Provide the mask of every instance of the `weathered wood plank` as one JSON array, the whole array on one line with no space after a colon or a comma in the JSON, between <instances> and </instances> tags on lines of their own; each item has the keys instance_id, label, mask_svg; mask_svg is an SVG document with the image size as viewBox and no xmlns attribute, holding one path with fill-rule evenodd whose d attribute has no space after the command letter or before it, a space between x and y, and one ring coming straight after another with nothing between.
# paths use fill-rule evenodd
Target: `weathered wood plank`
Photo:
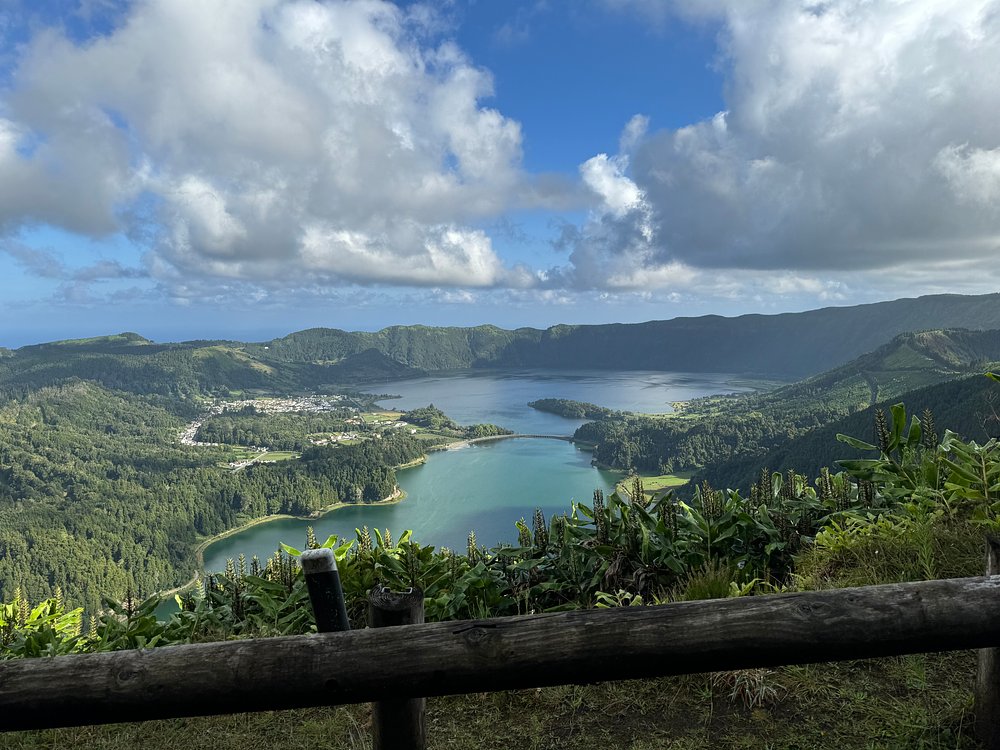
<instances>
[{"instance_id":1,"label":"weathered wood plank","mask_svg":"<svg viewBox=\"0 0 1000 750\"><path fill-rule=\"evenodd\" d=\"M1000 648L987 648L979 651L977 676L975 690L975 731L977 738L987 750L1000 750ZM989 535L986 544L986 576L1000 576L1000 538Z\"/></svg>"},{"instance_id":2,"label":"weathered wood plank","mask_svg":"<svg viewBox=\"0 0 1000 750\"><path fill-rule=\"evenodd\" d=\"M278 709L546 686L708 671L1000 646L1000 577L949 580L605 610L593 610L266 639L199 644L158 649L0 662L0 729L11 730Z\"/></svg>"},{"instance_id":3,"label":"weathered wood plank","mask_svg":"<svg viewBox=\"0 0 1000 750\"><path fill-rule=\"evenodd\" d=\"M373 750L423 750L426 746L426 698L390 699L376 702L373 707ZM418 625L424 623L424 596L422 591L414 589L403 592L394 592L385 587L377 587L371 591L369 598L371 627L376 628Z\"/></svg>"}]
</instances>

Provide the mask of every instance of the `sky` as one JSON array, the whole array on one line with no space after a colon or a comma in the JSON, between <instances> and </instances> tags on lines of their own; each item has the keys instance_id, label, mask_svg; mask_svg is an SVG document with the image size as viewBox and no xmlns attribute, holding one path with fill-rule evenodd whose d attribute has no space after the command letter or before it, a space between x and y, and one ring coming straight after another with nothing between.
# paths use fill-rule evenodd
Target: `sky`
<instances>
[{"instance_id":1,"label":"sky","mask_svg":"<svg viewBox=\"0 0 1000 750\"><path fill-rule=\"evenodd\" d=\"M987 293L1000 287L1000 0L457 0L428 3L342 0L0 0L0 346L132 330L157 340L224 338L262 340L315 325L366 331L394 324L536 326L792 311L938 293Z\"/></svg>"}]
</instances>

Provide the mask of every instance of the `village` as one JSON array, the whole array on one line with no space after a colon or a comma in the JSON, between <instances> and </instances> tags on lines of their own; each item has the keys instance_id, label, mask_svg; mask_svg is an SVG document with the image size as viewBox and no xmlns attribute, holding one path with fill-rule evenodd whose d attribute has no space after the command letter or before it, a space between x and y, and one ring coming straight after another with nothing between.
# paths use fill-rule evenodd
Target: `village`
<instances>
[{"instance_id":1,"label":"village","mask_svg":"<svg viewBox=\"0 0 1000 750\"><path fill-rule=\"evenodd\" d=\"M190 423L181 431L179 442L185 446L220 447L222 443L197 440L198 433L206 419L228 412L239 412L251 408L261 414L273 414L295 412L326 412L338 410L351 410L355 415L344 420L345 425L350 425L358 429L307 438L312 445L320 446L342 443L352 443L366 438L381 439L381 432L375 428L392 430L408 428L411 435L418 431L413 426L397 419L375 418L366 419L360 408L356 405L349 403L350 397L340 394L328 395L314 395L295 397L274 397L223 401L219 400L211 404L203 415ZM243 450L256 454L228 462L227 467L234 471L241 470L264 459L270 452L267 448L259 446L240 446Z\"/></svg>"},{"instance_id":2,"label":"village","mask_svg":"<svg viewBox=\"0 0 1000 750\"><path fill-rule=\"evenodd\" d=\"M357 407L344 406L347 396L336 394L323 396L314 395L299 397L246 399L233 401L216 401L206 410L205 414L188 424L180 434L180 444L191 446L219 446L219 443L197 441L197 434L205 419L227 412L238 412L251 407L259 413L272 414L290 412L322 412L345 408L350 408L358 412Z\"/></svg>"}]
</instances>

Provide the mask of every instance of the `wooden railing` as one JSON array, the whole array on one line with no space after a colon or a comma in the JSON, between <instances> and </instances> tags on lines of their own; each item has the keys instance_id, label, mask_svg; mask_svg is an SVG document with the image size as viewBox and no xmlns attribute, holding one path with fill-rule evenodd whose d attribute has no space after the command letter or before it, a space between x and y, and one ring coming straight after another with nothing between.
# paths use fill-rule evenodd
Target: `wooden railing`
<instances>
[{"instance_id":1,"label":"wooden railing","mask_svg":"<svg viewBox=\"0 0 1000 750\"><path fill-rule=\"evenodd\" d=\"M0 662L0 730L19 730L367 702L398 702L425 697L703 672L983 648L977 693L978 732L987 747L1000 748L998 648L1000 644L1000 575L980 577L678 603L656 606L566 612L338 632ZM988 573L1000 569L996 546L990 551Z\"/></svg>"}]
</instances>

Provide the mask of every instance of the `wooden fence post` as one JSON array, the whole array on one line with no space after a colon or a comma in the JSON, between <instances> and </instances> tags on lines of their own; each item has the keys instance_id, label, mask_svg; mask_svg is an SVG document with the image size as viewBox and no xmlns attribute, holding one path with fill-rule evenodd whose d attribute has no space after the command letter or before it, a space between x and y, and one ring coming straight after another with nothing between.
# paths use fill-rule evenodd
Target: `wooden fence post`
<instances>
[{"instance_id":1,"label":"wooden fence post","mask_svg":"<svg viewBox=\"0 0 1000 750\"><path fill-rule=\"evenodd\" d=\"M426 741L425 730L425 716L426 698L378 701L373 706L373 750L424 750ZM371 627L376 628L406 625L416 625L424 623L424 598L422 590L412 588L403 592L394 592L383 586L377 586L369 594Z\"/></svg>"},{"instance_id":2,"label":"wooden fence post","mask_svg":"<svg viewBox=\"0 0 1000 750\"><path fill-rule=\"evenodd\" d=\"M975 726L977 738L987 750L1000 750L1000 648L985 648L978 651L978 669L975 694L975 712L976 722ZM986 546L986 568L985 572L987 576L1000 575L1000 538L988 534Z\"/></svg>"},{"instance_id":3,"label":"wooden fence post","mask_svg":"<svg viewBox=\"0 0 1000 750\"><path fill-rule=\"evenodd\" d=\"M350 630L350 624L346 609L345 599L333 551L327 548L302 551L300 560L319 632L333 632Z\"/></svg>"}]
</instances>

